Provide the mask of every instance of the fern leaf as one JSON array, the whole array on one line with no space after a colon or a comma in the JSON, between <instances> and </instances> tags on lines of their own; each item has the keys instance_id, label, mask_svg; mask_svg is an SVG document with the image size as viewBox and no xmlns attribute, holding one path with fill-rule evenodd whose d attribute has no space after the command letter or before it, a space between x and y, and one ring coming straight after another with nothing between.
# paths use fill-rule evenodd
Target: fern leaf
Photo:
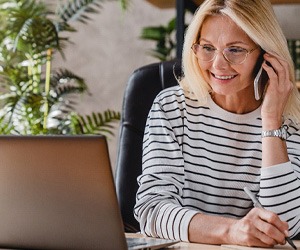
<instances>
[{"instance_id":1,"label":"fern leaf","mask_svg":"<svg viewBox=\"0 0 300 250\"><path fill-rule=\"evenodd\" d=\"M100 1L98 0L69 0L68 2L63 5L59 6L57 11L57 15L66 23L73 20L84 22L87 20L87 16L83 16L85 12L92 13L98 13L101 6L98 2ZM94 9L92 6L93 4L95 7Z\"/></svg>"},{"instance_id":2,"label":"fern leaf","mask_svg":"<svg viewBox=\"0 0 300 250\"><path fill-rule=\"evenodd\" d=\"M112 124L120 120L120 112L113 111L109 110L107 110L103 113L92 113L92 116L88 115L84 116L79 115L76 119L78 130L82 131L83 134L99 134L108 135L106 134L114 135L113 131L114 127Z\"/></svg>"},{"instance_id":3,"label":"fern leaf","mask_svg":"<svg viewBox=\"0 0 300 250\"><path fill-rule=\"evenodd\" d=\"M61 69L58 71L53 73L51 77L51 85L55 94L56 95L52 97L59 100L59 96L60 97L74 93L83 93L89 90L83 78L77 75L66 69Z\"/></svg>"},{"instance_id":4,"label":"fern leaf","mask_svg":"<svg viewBox=\"0 0 300 250\"><path fill-rule=\"evenodd\" d=\"M55 25L49 20L44 18L39 17L35 17L31 18L25 20L22 26L16 36L15 40L15 44L14 49L18 48L22 51L27 52L31 52L32 54L36 54L44 52L49 48L59 48L59 40Z\"/></svg>"}]
</instances>

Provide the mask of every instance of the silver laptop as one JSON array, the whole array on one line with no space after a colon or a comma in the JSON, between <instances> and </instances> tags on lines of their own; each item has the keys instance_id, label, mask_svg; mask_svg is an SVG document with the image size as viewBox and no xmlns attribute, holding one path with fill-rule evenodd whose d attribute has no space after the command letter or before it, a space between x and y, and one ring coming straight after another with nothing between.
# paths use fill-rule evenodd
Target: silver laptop
<instances>
[{"instance_id":1,"label":"silver laptop","mask_svg":"<svg viewBox=\"0 0 300 250\"><path fill-rule=\"evenodd\" d=\"M0 136L0 248L43 249L116 249L120 250L131 249L152 249L149 245L140 239L134 240L125 238L122 221L116 196L106 140L101 136ZM157 239L154 243L153 249L174 243L175 241L166 241ZM134 245L127 247L127 241Z\"/></svg>"}]
</instances>

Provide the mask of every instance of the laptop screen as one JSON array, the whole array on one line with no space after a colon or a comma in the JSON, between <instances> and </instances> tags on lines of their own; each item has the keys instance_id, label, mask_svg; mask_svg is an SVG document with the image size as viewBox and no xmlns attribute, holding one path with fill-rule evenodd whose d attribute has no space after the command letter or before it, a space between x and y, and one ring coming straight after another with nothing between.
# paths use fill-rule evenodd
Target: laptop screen
<instances>
[{"instance_id":1,"label":"laptop screen","mask_svg":"<svg viewBox=\"0 0 300 250\"><path fill-rule=\"evenodd\" d=\"M1 223L0 230L0 247L42 249L127 249L121 219L115 192L114 184L105 137L99 136L0 136L0 219Z\"/></svg>"}]
</instances>

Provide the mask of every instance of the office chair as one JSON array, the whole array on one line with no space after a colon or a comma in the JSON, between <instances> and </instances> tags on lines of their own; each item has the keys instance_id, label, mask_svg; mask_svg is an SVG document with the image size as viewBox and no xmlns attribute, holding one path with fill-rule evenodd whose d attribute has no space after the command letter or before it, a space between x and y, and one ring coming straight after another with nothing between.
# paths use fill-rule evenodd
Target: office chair
<instances>
[{"instance_id":1,"label":"office chair","mask_svg":"<svg viewBox=\"0 0 300 250\"><path fill-rule=\"evenodd\" d=\"M175 75L180 77L181 69L181 64L180 60L174 60L172 61L160 62L144 66L134 71L128 81L123 99L123 104L119 135L118 148L115 177L116 189L117 194L123 220L125 232L136 232L140 230L139 225L133 214L133 210L136 200L136 194L138 187L137 178L142 172L142 147L143 135L147 117L155 97L161 90L178 84Z\"/></svg>"}]
</instances>

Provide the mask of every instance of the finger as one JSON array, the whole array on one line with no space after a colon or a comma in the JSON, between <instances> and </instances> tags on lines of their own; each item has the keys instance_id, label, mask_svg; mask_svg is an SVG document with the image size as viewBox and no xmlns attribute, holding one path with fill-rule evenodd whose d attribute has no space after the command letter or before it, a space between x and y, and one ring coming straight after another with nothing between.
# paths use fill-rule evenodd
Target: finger
<instances>
[{"instance_id":1,"label":"finger","mask_svg":"<svg viewBox=\"0 0 300 250\"><path fill-rule=\"evenodd\" d=\"M285 235L279 230L274 226L266 222L261 220L260 222L255 224L256 228L257 226L258 232L256 235L260 240L266 244L270 245L283 244L285 243Z\"/></svg>"},{"instance_id":2,"label":"finger","mask_svg":"<svg viewBox=\"0 0 300 250\"><path fill-rule=\"evenodd\" d=\"M269 211L265 210L265 212L268 212L268 216L266 221L274 226L279 230L280 230L280 232L284 234L287 229L288 231L288 223L284 221L281 220L277 214Z\"/></svg>"},{"instance_id":3,"label":"finger","mask_svg":"<svg viewBox=\"0 0 300 250\"><path fill-rule=\"evenodd\" d=\"M276 74L279 75L279 84L282 83L286 83L289 88L291 84L293 87L293 85L290 79L290 75L289 64L287 60L276 55L271 55L267 53L264 56L266 60L270 63L275 71ZM280 80L280 77L282 74L282 78ZM268 66L270 66L269 64Z\"/></svg>"},{"instance_id":4,"label":"finger","mask_svg":"<svg viewBox=\"0 0 300 250\"><path fill-rule=\"evenodd\" d=\"M254 237L245 244L249 247L256 247L269 248L273 247L278 244L274 241L273 242L271 238L269 241L263 233L259 233L261 234L257 234L257 237ZM267 242L272 242L271 244L265 243Z\"/></svg>"},{"instance_id":5,"label":"finger","mask_svg":"<svg viewBox=\"0 0 300 250\"><path fill-rule=\"evenodd\" d=\"M255 246L264 247L271 247L277 244L277 242L273 239L265 234L259 230L255 224L255 221L257 221L261 220L258 215L258 211L257 208L255 208L251 210L247 216L247 218L244 218L239 225L239 229L241 232L239 238L240 238L240 242L244 242L247 246L251 247Z\"/></svg>"},{"instance_id":6,"label":"finger","mask_svg":"<svg viewBox=\"0 0 300 250\"><path fill-rule=\"evenodd\" d=\"M272 67L269 65L268 65L267 61L264 61L262 65L263 69L267 72L268 76L270 79L274 79L277 78L277 75L274 70L273 67Z\"/></svg>"},{"instance_id":7,"label":"finger","mask_svg":"<svg viewBox=\"0 0 300 250\"><path fill-rule=\"evenodd\" d=\"M255 241L258 242L259 246L270 247L272 247L278 244L278 242L276 241L271 237L267 235L261 231L260 230L256 230L256 233L254 235L256 239Z\"/></svg>"},{"instance_id":8,"label":"finger","mask_svg":"<svg viewBox=\"0 0 300 250\"><path fill-rule=\"evenodd\" d=\"M285 232L288 228L288 224L285 222L281 221L277 214L274 213L263 209L261 209L258 214L261 220L262 221L257 221L256 226L259 230L273 239L278 243L280 244L284 244L285 240Z\"/></svg>"},{"instance_id":9,"label":"finger","mask_svg":"<svg viewBox=\"0 0 300 250\"><path fill-rule=\"evenodd\" d=\"M270 79L271 85L274 86L270 88L272 88L276 87L277 91L282 94L291 92L294 86L292 82L290 81L288 65L286 61L282 61L283 65L276 59L277 60L269 60L268 62L273 62L272 66L268 65L265 61L263 64L263 68L267 73Z\"/></svg>"},{"instance_id":10,"label":"finger","mask_svg":"<svg viewBox=\"0 0 300 250\"><path fill-rule=\"evenodd\" d=\"M265 60L270 64L269 66L266 62L265 65L265 67L269 69L270 75L269 74L270 79L278 83L279 85L283 83L287 80L287 73L286 69L287 65L283 65L287 62L281 61L277 58L273 57L268 54L265 54Z\"/></svg>"}]
</instances>

